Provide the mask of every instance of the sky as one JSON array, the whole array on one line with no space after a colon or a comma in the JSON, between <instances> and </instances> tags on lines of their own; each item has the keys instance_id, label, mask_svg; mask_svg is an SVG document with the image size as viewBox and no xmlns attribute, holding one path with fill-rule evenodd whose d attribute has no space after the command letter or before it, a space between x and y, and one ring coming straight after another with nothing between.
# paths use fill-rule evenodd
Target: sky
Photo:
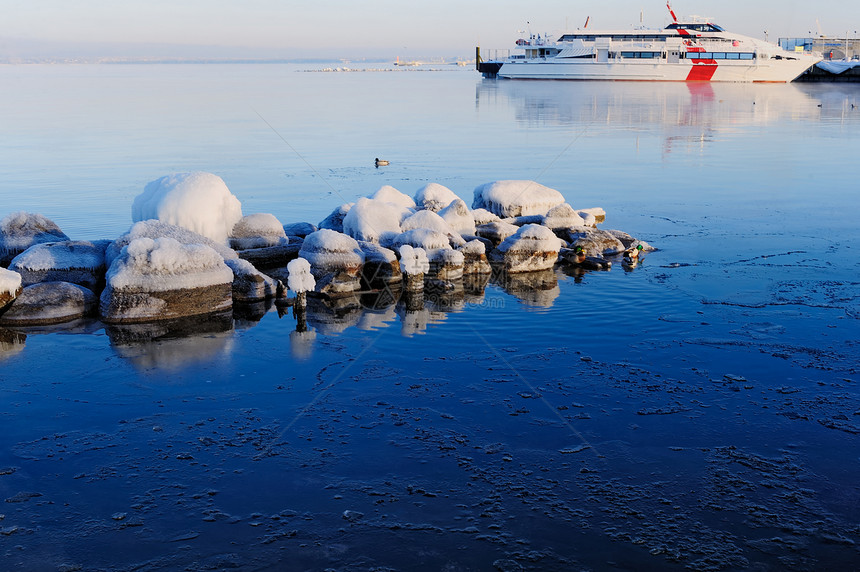
<instances>
[{"instance_id":1,"label":"sky","mask_svg":"<svg viewBox=\"0 0 860 572\"><path fill-rule=\"evenodd\" d=\"M649 27L663 27L670 21L665 3L655 0L582 2L578 1L545 0L541 2L466 0L370 0L363 2L337 0L0 0L0 57L37 51L63 58L76 50L94 54L139 56L142 52L245 57L297 58L426 57L436 56L472 58L476 44L488 48L509 48L523 29L553 37L566 29L581 27L589 16L591 28L627 29L642 23ZM860 2L829 1L723 0L707 3L678 0L672 4L677 15L703 15L731 31L762 38L766 29L771 40L820 32L841 37L860 29Z\"/></svg>"}]
</instances>

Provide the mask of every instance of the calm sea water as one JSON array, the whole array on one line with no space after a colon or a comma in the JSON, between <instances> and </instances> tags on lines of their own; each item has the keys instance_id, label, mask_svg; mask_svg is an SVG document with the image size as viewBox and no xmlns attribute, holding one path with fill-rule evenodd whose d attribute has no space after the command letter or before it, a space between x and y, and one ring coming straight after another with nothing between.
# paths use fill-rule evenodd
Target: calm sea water
<instances>
[{"instance_id":1,"label":"calm sea water","mask_svg":"<svg viewBox=\"0 0 860 572\"><path fill-rule=\"evenodd\" d=\"M275 313L209 325L203 333L113 331L95 321L21 332L0 345L0 490L7 503L0 519L0 553L21 569L170 569L192 567L259 569L722 569L845 568L858 560L860 394L858 370L857 151L860 138L860 90L854 86L485 81L472 70L329 72L289 65L0 66L1 216L21 209L46 214L74 239L114 238L129 228L131 203L147 182L174 171L203 170L221 175L247 213L270 212L285 222L320 222L333 208L389 184L410 195L430 181L445 184L470 203L474 186L499 179L532 179L561 191L574 207L605 207L607 227L626 231L660 248L635 269L575 275L559 267L540 286L495 282L461 300L426 300L422 311L372 300L343 314L312 306L309 333L298 333L293 316ZM377 170L375 156L392 163Z\"/></svg>"}]
</instances>

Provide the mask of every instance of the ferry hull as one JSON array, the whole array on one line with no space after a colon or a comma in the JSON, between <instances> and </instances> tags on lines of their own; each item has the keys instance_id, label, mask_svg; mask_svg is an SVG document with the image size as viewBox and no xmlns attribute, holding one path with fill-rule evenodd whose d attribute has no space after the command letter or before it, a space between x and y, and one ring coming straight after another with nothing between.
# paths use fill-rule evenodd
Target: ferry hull
<instances>
[{"instance_id":1,"label":"ferry hull","mask_svg":"<svg viewBox=\"0 0 860 572\"><path fill-rule=\"evenodd\" d=\"M615 62L597 63L592 60L565 62L550 58L534 61L506 61L498 72L499 77L511 79L613 80L618 81L703 81L726 82L766 82L783 83L792 81L817 62L812 57L800 57L794 60L770 60L765 63L733 61L725 61L717 64L684 62L676 63Z\"/></svg>"}]
</instances>

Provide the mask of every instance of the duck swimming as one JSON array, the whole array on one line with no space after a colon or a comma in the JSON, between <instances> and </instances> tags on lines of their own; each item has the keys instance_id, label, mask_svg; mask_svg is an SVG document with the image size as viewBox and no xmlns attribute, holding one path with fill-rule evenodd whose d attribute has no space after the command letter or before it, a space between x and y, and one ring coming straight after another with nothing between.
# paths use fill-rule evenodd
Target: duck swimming
<instances>
[{"instance_id":1,"label":"duck swimming","mask_svg":"<svg viewBox=\"0 0 860 572\"><path fill-rule=\"evenodd\" d=\"M390 165L388 160L382 160L376 157L375 162L375 166L377 167Z\"/></svg>"}]
</instances>

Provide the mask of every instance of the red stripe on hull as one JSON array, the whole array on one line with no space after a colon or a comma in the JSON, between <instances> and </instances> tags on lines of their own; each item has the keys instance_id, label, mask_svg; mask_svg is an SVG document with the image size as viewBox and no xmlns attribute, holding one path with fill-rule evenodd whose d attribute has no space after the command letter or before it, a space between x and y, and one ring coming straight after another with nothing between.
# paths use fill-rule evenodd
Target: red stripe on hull
<instances>
[{"instance_id":1,"label":"red stripe on hull","mask_svg":"<svg viewBox=\"0 0 860 572\"><path fill-rule=\"evenodd\" d=\"M687 76L686 81L711 81L718 67L716 63L712 60L701 60L703 63L694 63Z\"/></svg>"}]
</instances>

